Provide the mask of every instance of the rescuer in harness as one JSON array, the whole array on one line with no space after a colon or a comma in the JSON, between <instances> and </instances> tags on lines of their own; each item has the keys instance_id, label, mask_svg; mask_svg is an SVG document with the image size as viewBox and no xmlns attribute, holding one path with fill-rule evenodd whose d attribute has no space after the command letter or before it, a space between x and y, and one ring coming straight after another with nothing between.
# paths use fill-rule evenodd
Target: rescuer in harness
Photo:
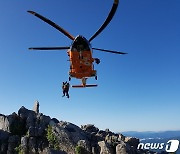
<instances>
[{"instance_id":1,"label":"rescuer in harness","mask_svg":"<svg viewBox=\"0 0 180 154\"><path fill-rule=\"evenodd\" d=\"M66 81L67 82L63 82L62 87L63 92L63 96L62 96L63 98L66 94L67 98L69 98L69 88L70 84Z\"/></svg>"}]
</instances>

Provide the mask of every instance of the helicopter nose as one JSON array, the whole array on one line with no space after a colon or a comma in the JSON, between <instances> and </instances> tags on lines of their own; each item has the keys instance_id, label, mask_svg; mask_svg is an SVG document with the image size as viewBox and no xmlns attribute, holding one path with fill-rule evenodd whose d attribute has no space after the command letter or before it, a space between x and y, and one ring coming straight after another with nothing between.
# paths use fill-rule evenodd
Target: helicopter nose
<instances>
[{"instance_id":1,"label":"helicopter nose","mask_svg":"<svg viewBox=\"0 0 180 154\"><path fill-rule=\"evenodd\" d=\"M77 38L83 38L83 36L82 35L78 35Z\"/></svg>"},{"instance_id":2,"label":"helicopter nose","mask_svg":"<svg viewBox=\"0 0 180 154\"><path fill-rule=\"evenodd\" d=\"M76 40L84 40L84 37L80 35L79 34L76 38Z\"/></svg>"}]
</instances>

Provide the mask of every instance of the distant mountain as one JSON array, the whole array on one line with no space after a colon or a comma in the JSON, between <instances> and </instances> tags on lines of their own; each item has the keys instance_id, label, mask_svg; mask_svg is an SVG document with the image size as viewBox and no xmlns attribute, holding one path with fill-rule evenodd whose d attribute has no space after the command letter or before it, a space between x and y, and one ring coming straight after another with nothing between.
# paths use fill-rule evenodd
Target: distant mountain
<instances>
[{"instance_id":1,"label":"distant mountain","mask_svg":"<svg viewBox=\"0 0 180 154\"><path fill-rule=\"evenodd\" d=\"M164 138L162 139L169 138L175 138L180 137L180 130L176 130L178 131L163 131L155 132L151 131L141 132L131 131L123 132L122 131L123 135L127 136L131 136L136 137L140 139L144 139L153 138L153 139L157 138L155 139L160 138Z\"/></svg>"},{"instance_id":2,"label":"distant mountain","mask_svg":"<svg viewBox=\"0 0 180 154\"><path fill-rule=\"evenodd\" d=\"M164 131L156 132L150 131L144 132L128 131L129 132L124 132L122 133L126 136L130 136L139 138L141 143L147 144L145 143L150 143L154 144L161 143L168 144L166 143L170 140L179 140L180 142L180 131ZM151 149L152 151L159 152L165 151L165 146L163 149L159 150L158 149L154 150ZM175 152L178 154L180 154L180 148Z\"/></svg>"}]
</instances>

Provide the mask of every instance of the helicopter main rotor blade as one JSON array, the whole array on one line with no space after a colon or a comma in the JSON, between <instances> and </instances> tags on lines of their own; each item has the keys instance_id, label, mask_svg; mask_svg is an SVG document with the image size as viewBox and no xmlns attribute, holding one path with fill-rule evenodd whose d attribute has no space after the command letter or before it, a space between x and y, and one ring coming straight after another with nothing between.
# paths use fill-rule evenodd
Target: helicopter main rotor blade
<instances>
[{"instance_id":1,"label":"helicopter main rotor blade","mask_svg":"<svg viewBox=\"0 0 180 154\"><path fill-rule=\"evenodd\" d=\"M33 47L29 48L29 50L60 50L69 49L71 47Z\"/></svg>"},{"instance_id":2,"label":"helicopter main rotor blade","mask_svg":"<svg viewBox=\"0 0 180 154\"><path fill-rule=\"evenodd\" d=\"M96 48L92 48L92 49L101 51L106 52L117 54L127 54L127 53L116 51L103 49Z\"/></svg>"},{"instance_id":3,"label":"helicopter main rotor blade","mask_svg":"<svg viewBox=\"0 0 180 154\"><path fill-rule=\"evenodd\" d=\"M73 37L75 36L73 36L70 34L68 32L58 25L50 20L37 13L33 11L26 11L28 12L39 18L50 25L58 30L66 36L72 40L76 39Z\"/></svg>"},{"instance_id":4,"label":"helicopter main rotor blade","mask_svg":"<svg viewBox=\"0 0 180 154\"><path fill-rule=\"evenodd\" d=\"M101 26L96 32L89 40L90 43L96 36L97 38L97 34L98 36L110 22L112 19L116 11L118 6L119 0L114 0L114 2L110 12L108 16L105 21Z\"/></svg>"}]
</instances>

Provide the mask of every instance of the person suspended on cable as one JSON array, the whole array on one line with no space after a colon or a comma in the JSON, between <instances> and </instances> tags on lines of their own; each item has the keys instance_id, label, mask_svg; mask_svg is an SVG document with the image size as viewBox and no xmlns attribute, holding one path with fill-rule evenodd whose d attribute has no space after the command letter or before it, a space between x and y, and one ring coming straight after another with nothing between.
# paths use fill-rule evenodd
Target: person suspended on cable
<instances>
[{"instance_id":1,"label":"person suspended on cable","mask_svg":"<svg viewBox=\"0 0 180 154\"><path fill-rule=\"evenodd\" d=\"M63 96L62 96L63 98L66 94L67 98L69 98L69 90L70 84L66 81L67 82L63 82L62 87L63 92Z\"/></svg>"}]
</instances>

